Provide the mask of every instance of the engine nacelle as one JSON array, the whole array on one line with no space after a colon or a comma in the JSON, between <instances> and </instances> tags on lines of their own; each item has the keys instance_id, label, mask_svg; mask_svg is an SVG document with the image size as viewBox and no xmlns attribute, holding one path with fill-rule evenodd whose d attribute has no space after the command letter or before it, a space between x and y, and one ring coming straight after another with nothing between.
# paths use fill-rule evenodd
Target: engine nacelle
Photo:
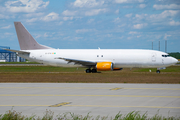
<instances>
[{"instance_id":1,"label":"engine nacelle","mask_svg":"<svg viewBox=\"0 0 180 120\"><path fill-rule=\"evenodd\" d=\"M113 70L113 66L114 66L112 62L100 62L96 64L96 69L100 71L108 71Z\"/></svg>"}]
</instances>

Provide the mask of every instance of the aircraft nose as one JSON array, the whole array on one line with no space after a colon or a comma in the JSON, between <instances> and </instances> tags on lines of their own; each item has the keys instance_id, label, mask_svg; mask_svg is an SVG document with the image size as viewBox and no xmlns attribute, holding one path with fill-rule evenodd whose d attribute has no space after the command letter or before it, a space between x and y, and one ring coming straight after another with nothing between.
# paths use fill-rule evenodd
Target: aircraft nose
<instances>
[{"instance_id":1,"label":"aircraft nose","mask_svg":"<svg viewBox=\"0 0 180 120\"><path fill-rule=\"evenodd\" d=\"M172 64L173 62L174 64L178 63L178 60L176 58L172 58L171 62L172 60Z\"/></svg>"}]
</instances>

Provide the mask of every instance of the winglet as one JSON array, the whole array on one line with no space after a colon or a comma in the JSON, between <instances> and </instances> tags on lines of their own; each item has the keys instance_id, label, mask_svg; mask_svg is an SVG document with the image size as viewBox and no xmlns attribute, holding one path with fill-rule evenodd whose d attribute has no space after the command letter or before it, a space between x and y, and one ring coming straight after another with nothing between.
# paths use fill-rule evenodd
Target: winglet
<instances>
[{"instance_id":1,"label":"winglet","mask_svg":"<svg viewBox=\"0 0 180 120\"><path fill-rule=\"evenodd\" d=\"M21 22L14 22L15 27L19 43L21 50L28 50L43 49L54 49L40 44L36 42L36 41L27 30L22 24Z\"/></svg>"}]
</instances>

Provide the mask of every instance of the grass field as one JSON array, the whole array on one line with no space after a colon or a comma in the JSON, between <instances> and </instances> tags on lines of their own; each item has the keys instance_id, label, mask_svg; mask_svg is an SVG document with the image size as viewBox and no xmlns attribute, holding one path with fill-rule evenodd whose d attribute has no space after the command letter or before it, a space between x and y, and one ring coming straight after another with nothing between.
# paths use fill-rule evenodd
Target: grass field
<instances>
[{"instance_id":1,"label":"grass field","mask_svg":"<svg viewBox=\"0 0 180 120\"><path fill-rule=\"evenodd\" d=\"M152 117L148 117L148 113L147 112L142 115L141 116L140 112L136 111L129 112L128 114L124 114L124 115L119 112L120 113L117 113L115 117L103 116L96 116L98 117L92 116L89 112L86 116L78 115L70 112L58 114L55 118L54 116L54 112L50 110L46 110L44 113L44 116L42 118L38 116L34 115L33 115L29 117L25 116L18 112L12 109L12 110L7 111L5 114L0 115L0 120L180 120L180 117L168 116L170 117L164 117L160 115L157 114Z\"/></svg>"},{"instance_id":2,"label":"grass field","mask_svg":"<svg viewBox=\"0 0 180 120\"><path fill-rule=\"evenodd\" d=\"M80 72L78 73L84 72L86 68L66 68L62 67L46 66L0 66L0 72L77 72L75 73ZM150 69L152 72L156 72L157 69L155 68L150 68L152 69L146 68L134 68L131 70L128 68L124 68L123 70L119 71L104 71L101 73L106 73L123 72L149 72ZM175 72L180 73L180 66L171 66L164 70L162 70L160 71L164 73L169 72Z\"/></svg>"},{"instance_id":3,"label":"grass field","mask_svg":"<svg viewBox=\"0 0 180 120\"><path fill-rule=\"evenodd\" d=\"M33 62L0 62L0 64L39 64L41 63Z\"/></svg>"},{"instance_id":4,"label":"grass field","mask_svg":"<svg viewBox=\"0 0 180 120\"><path fill-rule=\"evenodd\" d=\"M37 82L64 83L171 83L180 84L180 66L171 66L164 70L163 71L162 69L160 74L155 73L156 69L151 69L152 72L149 72L149 69L145 69L135 68L131 70L129 69L124 69L120 71L104 71L100 73L90 73L88 74L84 72L85 68L66 68L47 66L0 66L0 82Z\"/></svg>"}]
</instances>

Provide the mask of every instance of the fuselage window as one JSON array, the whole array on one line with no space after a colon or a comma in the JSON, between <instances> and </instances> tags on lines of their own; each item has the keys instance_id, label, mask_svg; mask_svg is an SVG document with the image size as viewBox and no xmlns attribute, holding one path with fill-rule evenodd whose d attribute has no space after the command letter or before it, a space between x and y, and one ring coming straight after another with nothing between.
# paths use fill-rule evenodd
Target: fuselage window
<instances>
[{"instance_id":1,"label":"fuselage window","mask_svg":"<svg viewBox=\"0 0 180 120\"><path fill-rule=\"evenodd\" d=\"M99 57L99 55L96 56Z\"/></svg>"}]
</instances>

